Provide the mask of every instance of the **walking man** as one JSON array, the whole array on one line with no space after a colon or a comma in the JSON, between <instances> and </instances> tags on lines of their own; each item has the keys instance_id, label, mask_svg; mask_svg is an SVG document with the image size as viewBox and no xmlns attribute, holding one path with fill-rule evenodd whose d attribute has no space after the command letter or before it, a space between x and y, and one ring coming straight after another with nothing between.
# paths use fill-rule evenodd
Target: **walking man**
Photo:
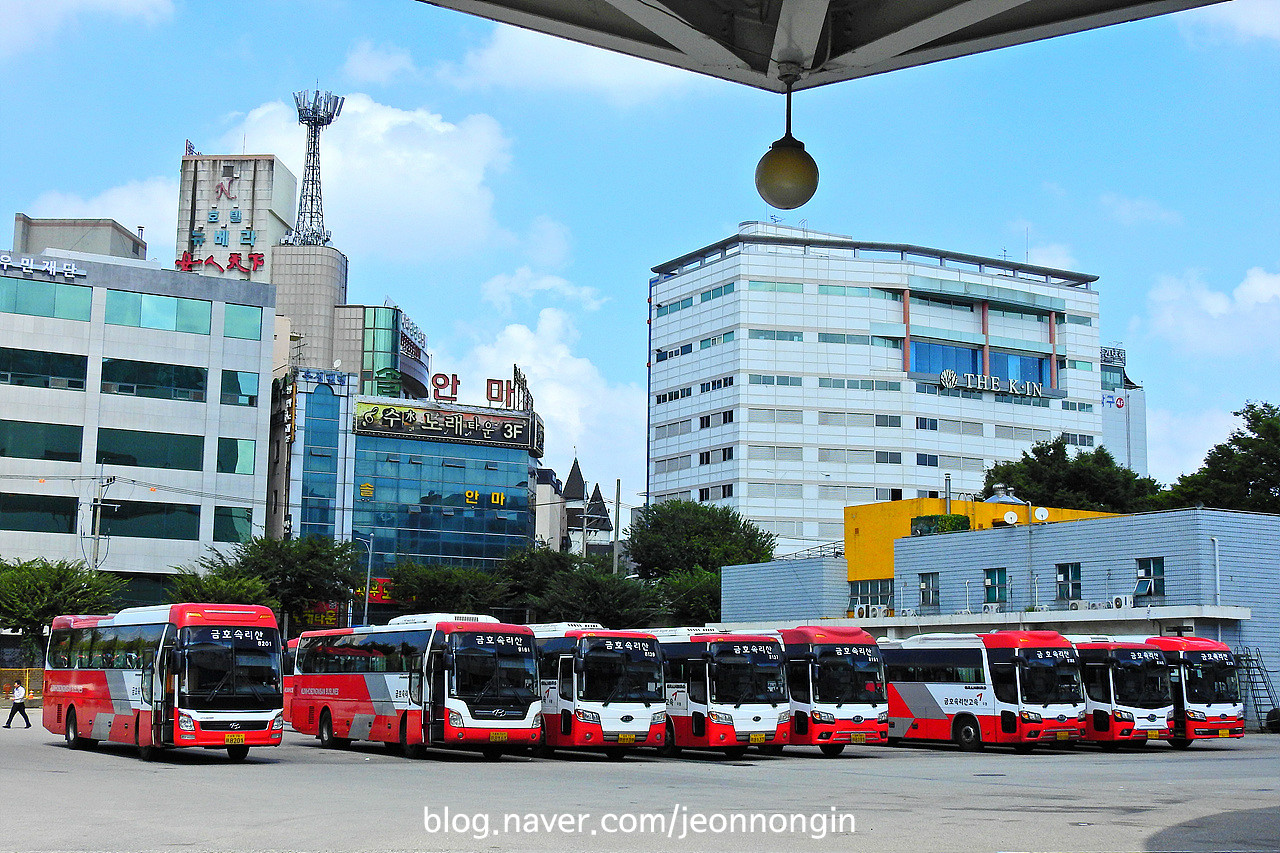
<instances>
[{"instance_id":1,"label":"walking man","mask_svg":"<svg viewBox=\"0 0 1280 853\"><path fill-rule=\"evenodd\" d=\"M10 714L4 728L10 728L13 720L14 716L20 714L26 724L26 728L32 728L25 709L25 705L26 691L21 682L22 681L15 680L12 692L12 705Z\"/></svg>"}]
</instances>

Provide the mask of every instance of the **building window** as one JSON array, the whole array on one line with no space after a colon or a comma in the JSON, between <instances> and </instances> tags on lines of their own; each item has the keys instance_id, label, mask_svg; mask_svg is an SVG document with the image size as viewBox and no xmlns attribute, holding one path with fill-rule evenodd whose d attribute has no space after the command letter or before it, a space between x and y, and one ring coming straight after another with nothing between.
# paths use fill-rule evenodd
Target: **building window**
<instances>
[{"instance_id":1,"label":"building window","mask_svg":"<svg viewBox=\"0 0 1280 853\"><path fill-rule=\"evenodd\" d=\"M52 318L85 321L90 319L92 287L65 283L39 281L0 276L0 312Z\"/></svg>"},{"instance_id":2,"label":"building window","mask_svg":"<svg viewBox=\"0 0 1280 853\"><path fill-rule=\"evenodd\" d=\"M1163 556L1137 559L1137 581L1134 592L1134 596L1165 596L1165 569Z\"/></svg>"},{"instance_id":3,"label":"building window","mask_svg":"<svg viewBox=\"0 0 1280 853\"><path fill-rule=\"evenodd\" d=\"M792 342L803 342L803 332L782 330L766 329L749 329L749 339L756 340L770 340Z\"/></svg>"},{"instance_id":4,"label":"building window","mask_svg":"<svg viewBox=\"0 0 1280 853\"><path fill-rule=\"evenodd\" d=\"M870 292L869 288L864 287L824 284L818 284L818 295L824 295L850 297L865 297L869 296Z\"/></svg>"},{"instance_id":5,"label":"building window","mask_svg":"<svg viewBox=\"0 0 1280 853\"><path fill-rule=\"evenodd\" d=\"M718 335L700 340L699 345L700 350L709 348L733 341L735 337L734 331L727 331Z\"/></svg>"},{"instance_id":6,"label":"building window","mask_svg":"<svg viewBox=\"0 0 1280 853\"><path fill-rule=\"evenodd\" d=\"M700 388L700 393L706 393L724 388L733 386L735 378L731 375L719 378L710 381L701 383Z\"/></svg>"},{"instance_id":7,"label":"building window","mask_svg":"<svg viewBox=\"0 0 1280 853\"><path fill-rule=\"evenodd\" d=\"M153 363L110 358L103 358L101 393L201 402L206 399L207 369L200 367Z\"/></svg>"},{"instance_id":8,"label":"building window","mask_svg":"<svg viewBox=\"0 0 1280 853\"><path fill-rule=\"evenodd\" d=\"M671 423L658 425L654 427L654 436L655 440L659 440L687 434L691 433L691 420L684 420Z\"/></svg>"},{"instance_id":9,"label":"building window","mask_svg":"<svg viewBox=\"0 0 1280 853\"><path fill-rule=\"evenodd\" d=\"M198 471L203 469L204 437L199 436L104 428L98 428L96 463L135 467Z\"/></svg>"},{"instance_id":10,"label":"building window","mask_svg":"<svg viewBox=\"0 0 1280 853\"><path fill-rule=\"evenodd\" d=\"M107 290L104 320L107 324L206 335L210 334L211 305L210 301L125 291Z\"/></svg>"},{"instance_id":11,"label":"building window","mask_svg":"<svg viewBox=\"0 0 1280 853\"><path fill-rule=\"evenodd\" d=\"M875 456L875 462L878 464L901 464L902 458L901 452L893 451L876 451Z\"/></svg>"},{"instance_id":12,"label":"building window","mask_svg":"<svg viewBox=\"0 0 1280 853\"><path fill-rule=\"evenodd\" d=\"M1000 378L1017 382L1030 382L1044 384L1048 382L1048 358L992 351L990 357L991 374Z\"/></svg>"},{"instance_id":13,"label":"building window","mask_svg":"<svg viewBox=\"0 0 1280 853\"><path fill-rule=\"evenodd\" d=\"M877 427L886 427L897 428L901 427L901 415L886 415L876 414L874 424Z\"/></svg>"},{"instance_id":14,"label":"building window","mask_svg":"<svg viewBox=\"0 0 1280 853\"><path fill-rule=\"evenodd\" d=\"M719 426L733 422L733 410L725 410L727 411L701 416L699 420L700 429L705 429Z\"/></svg>"},{"instance_id":15,"label":"building window","mask_svg":"<svg viewBox=\"0 0 1280 853\"><path fill-rule=\"evenodd\" d=\"M901 488L876 488L875 493L875 497L876 501L895 501L902 500L902 496L903 492Z\"/></svg>"},{"instance_id":16,"label":"building window","mask_svg":"<svg viewBox=\"0 0 1280 853\"><path fill-rule=\"evenodd\" d=\"M802 283L790 283L759 281L750 281L748 287L749 291L774 292L797 293L803 293L804 289Z\"/></svg>"},{"instance_id":17,"label":"building window","mask_svg":"<svg viewBox=\"0 0 1280 853\"><path fill-rule=\"evenodd\" d=\"M735 288L735 282L729 282L725 284L700 293L700 302L706 302L733 293Z\"/></svg>"},{"instance_id":18,"label":"building window","mask_svg":"<svg viewBox=\"0 0 1280 853\"><path fill-rule=\"evenodd\" d=\"M252 475L255 471L256 441L251 439L218 438L217 473L244 474Z\"/></svg>"},{"instance_id":19,"label":"building window","mask_svg":"<svg viewBox=\"0 0 1280 853\"><path fill-rule=\"evenodd\" d=\"M252 509L245 507L235 507L215 506L213 538L215 542L224 542L247 543L252 537Z\"/></svg>"},{"instance_id":20,"label":"building window","mask_svg":"<svg viewBox=\"0 0 1280 853\"><path fill-rule=\"evenodd\" d=\"M911 343L911 370L920 373L941 373L949 368L961 375L979 373L980 352L972 348L914 340Z\"/></svg>"},{"instance_id":21,"label":"building window","mask_svg":"<svg viewBox=\"0 0 1280 853\"><path fill-rule=\"evenodd\" d=\"M656 311L656 316L660 318L667 315L684 309L690 307L693 303L693 297L686 297L679 300L675 300L665 304L658 304Z\"/></svg>"},{"instance_id":22,"label":"building window","mask_svg":"<svg viewBox=\"0 0 1280 853\"><path fill-rule=\"evenodd\" d=\"M658 405L692 396L692 386L658 394L655 398L655 405Z\"/></svg>"},{"instance_id":23,"label":"building window","mask_svg":"<svg viewBox=\"0 0 1280 853\"><path fill-rule=\"evenodd\" d=\"M87 356L47 352L42 352L0 347L0 384L48 388L57 388L83 391L85 387Z\"/></svg>"},{"instance_id":24,"label":"building window","mask_svg":"<svg viewBox=\"0 0 1280 853\"><path fill-rule=\"evenodd\" d=\"M940 603L939 573L935 572L919 573L919 603L921 607L938 607Z\"/></svg>"},{"instance_id":25,"label":"building window","mask_svg":"<svg viewBox=\"0 0 1280 853\"><path fill-rule=\"evenodd\" d=\"M893 579L877 579L877 580L850 581L850 611L861 605L882 606L891 608L893 604Z\"/></svg>"},{"instance_id":26,"label":"building window","mask_svg":"<svg viewBox=\"0 0 1280 853\"><path fill-rule=\"evenodd\" d=\"M916 428L920 430L930 430L934 431L938 430L938 419L934 418L918 417L916 419Z\"/></svg>"},{"instance_id":27,"label":"building window","mask_svg":"<svg viewBox=\"0 0 1280 853\"><path fill-rule=\"evenodd\" d=\"M1066 444L1075 446L1088 447L1094 446L1095 441L1095 437L1091 435L1085 434L1068 433L1064 432L1061 435Z\"/></svg>"},{"instance_id":28,"label":"building window","mask_svg":"<svg viewBox=\"0 0 1280 853\"><path fill-rule=\"evenodd\" d=\"M221 404L226 405L256 407L258 398L258 385L259 377L257 373L238 371L223 370L221 385Z\"/></svg>"},{"instance_id":29,"label":"building window","mask_svg":"<svg viewBox=\"0 0 1280 853\"><path fill-rule=\"evenodd\" d=\"M249 306L227 303L225 307L224 316L224 337L252 340L261 340L262 324L262 308L255 306Z\"/></svg>"},{"instance_id":30,"label":"building window","mask_svg":"<svg viewBox=\"0 0 1280 853\"><path fill-rule=\"evenodd\" d=\"M732 484L724 484L715 486L700 488L698 491L698 500L701 502L713 501L722 499L732 497L733 493L733 488Z\"/></svg>"},{"instance_id":31,"label":"building window","mask_svg":"<svg viewBox=\"0 0 1280 853\"><path fill-rule=\"evenodd\" d=\"M802 377L781 375L770 375L748 374L749 384L760 385L792 386L796 387L803 386Z\"/></svg>"},{"instance_id":32,"label":"building window","mask_svg":"<svg viewBox=\"0 0 1280 853\"><path fill-rule=\"evenodd\" d=\"M0 420L0 457L77 462L81 462L82 427L78 426Z\"/></svg>"},{"instance_id":33,"label":"building window","mask_svg":"<svg viewBox=\"0 0 1280 853\"><path fill-rule=\"evenodd\" d=\"M1008 598L1007 571L1004 567L984 570L984 603L991 604L1007 604Z\"/></svg>"},{"instance_id":34,"label":"building window","mask_svg":"<svg viewBox=\"0 0 1280 853\"><path fill-rule=\"evenodd\" d=\"M692 343L685 344L676 346L667 350L658 350L656 354L656 361L661 362L683 355L688 354L692 352Z\"/></svg>"},{"instance_id":35,"label":"building window","mask_svg":"<svg viewBox=\"0 0 1280 853\"><path fill-rule=\"evenodd\" d=\"M199 540L199 505L120 500L113 500L111 508L104 510L102 517L103 533L113 536L183 540Z\"/></svg>"},{"instance_id":36,"label":"building window","mask_svg":"<svg viewBox=\"0 0 1280 853\"><path fill-rule=\"evenodd\" d=\"M66 497L0 493L0 530L28 532L42 532L72 534L76 529L78 502L76 497Z\"/></svg>"},{"instance_id":37,"label":"building window","mask_svg":"<svg viewBox=\"0 0 1280 853\"><path fill-rule=\"evenodd\" d=\"M934 454L916 453L916 463L918 466L933 467L939 467L939 459L938 455Z\"/></svg>"},{"instance_id":38,"label":"building window","mask_svg":"<svg viewBox=\"0 0 1280 853\"><path fill-rule=\"evenodd\" d=\"M1081 564L1076 562L1056 564L1056 580L1057 588L1056 599L1064 601L1076 601L1081 599Z\"/></svg>"}]
</instances>

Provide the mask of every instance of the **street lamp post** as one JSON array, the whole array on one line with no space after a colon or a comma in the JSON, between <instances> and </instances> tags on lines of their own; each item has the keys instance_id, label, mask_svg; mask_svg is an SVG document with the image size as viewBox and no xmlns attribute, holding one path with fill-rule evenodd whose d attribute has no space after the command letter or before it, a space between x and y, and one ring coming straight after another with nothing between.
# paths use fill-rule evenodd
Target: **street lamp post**
<instances>
[{"instance_id":1,"label":"street lamp post","mask_svg":"<svg viewBox=\"0 0 1280 853\"><path fill-rule=\"evenodd\" d=\"M367 541L362 539L357 538L353 535L350 541L358 542L366 547L368 554L367 561L366 582L364 588L364 601L362 625L368 626L368 614L372 569L372 535Z\"/></svg>"}]
</instances>

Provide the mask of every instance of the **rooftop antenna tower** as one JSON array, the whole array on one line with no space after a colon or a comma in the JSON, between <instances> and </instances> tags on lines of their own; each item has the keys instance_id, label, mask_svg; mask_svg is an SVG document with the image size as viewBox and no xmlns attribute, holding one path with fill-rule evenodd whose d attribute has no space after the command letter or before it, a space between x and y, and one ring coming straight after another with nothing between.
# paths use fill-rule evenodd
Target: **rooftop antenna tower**
<instances>
[{"instance_id":1,"label":"rooftop antenna tower","mask_svg":"<svg viewBox=\"0 0 1280 853\"><path fill-rule=\"evenodd\" d=\"M285 239L291 245L308 245L323 246L330 242L330 233L324 229L320 173L319 143L321 130L333 122L340 113L345 99L330 92L306 91L294 92L299 122L308 128L307 152L295 231Z\"/></svg>"}]
</instances>

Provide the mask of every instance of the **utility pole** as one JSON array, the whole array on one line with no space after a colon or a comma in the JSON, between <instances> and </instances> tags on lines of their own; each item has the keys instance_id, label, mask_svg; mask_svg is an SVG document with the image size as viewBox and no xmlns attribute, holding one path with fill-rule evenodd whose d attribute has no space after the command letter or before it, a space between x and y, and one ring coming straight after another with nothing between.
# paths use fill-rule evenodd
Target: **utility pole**
<instances>
[{"instance_id":1,"label":"utility pole","mask_svg":"<svg viewBox=\"0 0 1280 853\"><path fill-rule=\"evenodd\" d=\"M106 488L113 484L116 479L113 475L109 477L99 477L96 482L94 499L91 505L93 533L92 558L92 569L97 570L100 564L101 512L104 505L103 499Z\"/></svg>"},{"instance_id":2,"label":"utility pole","mask_svg":"<svg viewBox=\"0 0 1280 853\"><path fill-rule=\"evenodd\" d=\"M586 489L586 485L584 480L584 500L582 514L582 555L585 559L588 553L587 546L587 515L590 508L590 492Z\"/></svg>"},{"instance_id":3,"label":"utility pole","mask_svg":"<svg viewBox=\"0 0 1280 853\"><path fill-rule=\"evenodd\" d=\"M613 561L612 568L614 576L618 574L619 558L620 499L621 490L620 481L620 477L616 481L614 522L613 537Z\"/></svg>"}]
</instances>

